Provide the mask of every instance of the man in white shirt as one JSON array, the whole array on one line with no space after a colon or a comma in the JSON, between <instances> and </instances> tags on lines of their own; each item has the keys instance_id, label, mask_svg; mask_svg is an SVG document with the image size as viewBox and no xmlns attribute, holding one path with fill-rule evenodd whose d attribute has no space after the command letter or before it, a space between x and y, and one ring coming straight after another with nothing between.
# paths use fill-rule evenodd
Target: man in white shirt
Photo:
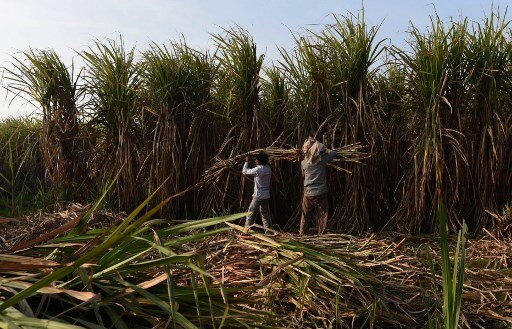
<instances>
[{"instance_id":1,"label":"man in white shirt","mask_svg":"<svg viewBox=\"0 0 512 329\"><path fill-rule=\"evenodd\" d=\"M268 165L269 157L264 153L260 153L255 156L255 162L256 166L250 169L249 164L251 161L251 157L247 155L242 171L243 175L254 177L254 192L252 196L253 197L248 211L252 213L246 217L245 227L249 227L253 224L259 210L260 210L262 219L263 226L266 230L270 225L269 205L270 193L270 181L272 172L270 166Z\"/></svg>"}]
</instances>

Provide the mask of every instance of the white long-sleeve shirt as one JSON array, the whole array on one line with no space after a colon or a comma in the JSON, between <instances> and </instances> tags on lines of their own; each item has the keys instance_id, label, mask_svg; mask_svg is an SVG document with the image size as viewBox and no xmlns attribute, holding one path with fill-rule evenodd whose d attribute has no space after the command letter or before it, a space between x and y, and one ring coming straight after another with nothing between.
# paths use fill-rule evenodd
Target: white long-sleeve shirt
<instances>
[{"instance_id":1,"label":"white long-sleeve shirt","mask_svg":"<svg viewBox=\"0 0 512 329\"><path fill-rule=\"evenodd\" d=\"M270 166L266 165L259 165L253 168L249 168L249 163L245 162L244 166L242 171L243 175L254 176L254 192L252 196L257 199L261 200L270 199L270 188L271 170Z\"/></svg>"}]
</instances>

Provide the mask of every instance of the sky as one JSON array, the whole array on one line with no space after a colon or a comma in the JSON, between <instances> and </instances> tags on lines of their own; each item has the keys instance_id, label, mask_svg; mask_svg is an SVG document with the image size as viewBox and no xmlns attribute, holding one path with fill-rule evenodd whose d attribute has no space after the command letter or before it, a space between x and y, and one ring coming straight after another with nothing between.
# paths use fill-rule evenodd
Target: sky
<instances>
[{"instance_id":1,"label":"sky","mask_svg":"<svg viewBox=\"0 0 512 329\"><path fill-rule=\"evenodd\" d=\"M387 43L399 46L406 46L407 32L412 24L421 30L426 30L430 21L430 15L437 13L444 21L462 16L468 17L472 21L480 21L490 13L492 6L503 11L511 1L455 0L311 0L214 0L81 0L0 0L0 66L7 67L17 53L29 49L54 49L66 64L81 65L77 53L91 47L94 40L116 39L121 34L127 46L134 46L139 50L145 50L150 42L162 44L170 40L179 40L182 35L188 45L197 49L212 49L211 34L222 34L222 29L237 25L247 30L252 35L260 53L265 53L266 63L279 59L278 47L293 49L293 34L304 34L307 29L318 31L324 24L333 22L331 14L344 15L351 13L357 15L364 6L366 23L370 26L381 25L377 39L387 39ZM11 101L13 95L5 91L6 80L3 80L0 92L0 118L30 114L35 109L20 100Z\"/></svg>"}]
</instances>

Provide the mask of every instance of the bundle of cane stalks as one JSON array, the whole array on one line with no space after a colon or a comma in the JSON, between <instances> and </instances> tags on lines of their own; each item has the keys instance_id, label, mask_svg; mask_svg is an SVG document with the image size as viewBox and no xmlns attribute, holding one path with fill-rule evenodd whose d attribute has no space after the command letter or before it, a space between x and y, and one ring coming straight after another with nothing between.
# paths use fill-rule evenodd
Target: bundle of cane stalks
<instances>
[{"instance_id":1,"label":"bundle of cane stalks","mask_svg":"<svg viewBox=\"0 0 512 329\"><path fill-rule=\"evenodd\" d=\"M203 174L202 182L207 183L217 183L226 174L233 169L240 171L247 155L255 155L261 152L266 153L271 161L281 161L281 160L293 162L301 160L302 154L302 149L290 148L268 147L250 151L244 154L241 154L228 159L219 159L207 170ZM359 163L364 159L369 158L371 154L361 151L365 146L364 146L357 143L348 145L333 149L339 154L332 162L332 167L338 170L345 171L345 169L337 165L338 164L344 162L352 162Z\"/></svg>"}]
</instances>

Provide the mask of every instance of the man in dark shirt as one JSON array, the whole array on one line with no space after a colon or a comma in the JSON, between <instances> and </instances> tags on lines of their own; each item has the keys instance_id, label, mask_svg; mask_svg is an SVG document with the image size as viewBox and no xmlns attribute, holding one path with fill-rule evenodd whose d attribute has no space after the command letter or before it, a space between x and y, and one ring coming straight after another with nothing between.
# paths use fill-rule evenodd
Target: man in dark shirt
<instances>
[{"instance_id":1,"label":"man in dark shirt","mask_svg":"<svg viewBox=\"0 0 512 329\"><path fill-rule=\"evenodd\" d=\"M302 235L306 233L310 225L314 213L315 217L318 222L318 235L323 234L327 224L328 214L329 208L327 194L327 188L326 167L327 163L333 160L337 155L336 151L326 149L323 144L310 137L305 142L303 146L304 158L301 163L301 167L304 178L304 193L302 203L302 213L300 225L299 234Z\"/></svg>"}]
</instances>

